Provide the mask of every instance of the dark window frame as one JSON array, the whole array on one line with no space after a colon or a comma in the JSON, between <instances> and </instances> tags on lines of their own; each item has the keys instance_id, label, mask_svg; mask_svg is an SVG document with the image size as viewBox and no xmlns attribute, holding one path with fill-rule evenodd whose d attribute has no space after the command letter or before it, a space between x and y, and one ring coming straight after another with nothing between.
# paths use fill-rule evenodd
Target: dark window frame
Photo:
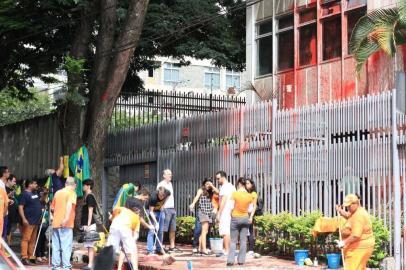
<instances>
[{"instance_id":1,"label":"dark window frame","mask_svg":"<svg viewBox=\"0 0 406 270\"><path fill-rule=\"evenodd\" d=\"M332 61L334 61L342 58L343 54L342 53L343 44L342 35L343 22L341 18L341 13L337 14L333 15L335 16L328 16L327 18L323 18L320 20L322 28L321 49L321 63ZM326 47L325 38L325 30L326 24L330 23L335 20L339 20L338 27L339 25L340 31L335 32L340 34L336 36L339 40L340 41L335 43L339 45L339 55L337 56L332 57L328 58L325 58L325 51ZM331 38L327 40L330 42L334 42L338 39L336 39Z\"/></svg>"},{"instance_id":2,"label":"dark window frame","mask_svg":"<svg viewBox=\"0 0 406 270\"><path fill-rule=\"evenodd\" d=\"M255 77L257 78L266 77L272 75L273 75L273 45L274 47L273 41L273 37L274 33L272 32L273 31L260 34L259 33L260 27L262 24L266 24L271 23L273 30L273 19L272 17L265 20L257 22L255 27L256 29L255 33L256 53L256 64ZM260 62L262 58L261 56L260 58L260 44L261 40L268 40L268 42L270 38L271 40L271 59L270 68L269 72L264 73L260 73Z\"/></svg>"},{"instance_id":3,"label":"dark window frame","mask_svg":"<svg viewBox=\"0 0 406 270\"><path fill-rule=\"evenodd\" d=\"M295 65L294 63L295 59L295 46L294 41L295 29L294 18L295 14L293 13L288 13L286 14L282 14L284 15L276 17L277 23L276 38L277 50L278 50L276 62L277 63L276 68L276 72L278 73L282 73L291 70L293 70ZM292 54L290 58L290 60L288 55L285 60L287 59L292 62L289 62L287 67L280 68L280 55L279 51L281 47L280 44L282 34L284 36L288 34L292 35L291 36L292 42L289 44L292 44L291 52ZM287 17L291 17L292 21L292 25L283 28L279 28L279 21L282 20L286 19ZM286 48L285 46L282 47Z\"/></svg>"}]
</instances>

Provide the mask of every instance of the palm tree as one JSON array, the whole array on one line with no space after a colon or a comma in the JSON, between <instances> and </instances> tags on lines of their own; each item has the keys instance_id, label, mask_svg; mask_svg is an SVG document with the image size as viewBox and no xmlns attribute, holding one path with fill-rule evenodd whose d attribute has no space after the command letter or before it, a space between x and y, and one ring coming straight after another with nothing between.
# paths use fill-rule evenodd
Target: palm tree
<instances>
[{"instance_id":1,"label":"palm tree","mask_svg":"<svg viewBox=\"0 0 406 270\"><path fill-rule=\"evenodd\" d=\"M364 64L370 56L376 52L381 50L392 57L396 54L396 46L406 44L406 0L399 0L397 6L392 8L384 8L375 10L369 13L360 19L355 26L351 37L350 48L354 55L356 62L356 69L359 74Z\"/></svg>"}]
</instances>

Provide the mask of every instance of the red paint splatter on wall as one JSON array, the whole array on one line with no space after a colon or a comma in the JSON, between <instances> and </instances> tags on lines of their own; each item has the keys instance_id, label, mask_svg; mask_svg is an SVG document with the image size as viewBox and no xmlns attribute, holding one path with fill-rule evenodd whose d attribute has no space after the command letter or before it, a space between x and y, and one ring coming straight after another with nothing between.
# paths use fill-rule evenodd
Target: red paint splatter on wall
<instances>
[{"instance_id":1,"label":"red paint splatter on wall","mask_svg":"<svg viewBox=\"0 0 406 270\"><path fill-rule=\"evenodd\" d=\"M401 45L402 56L403 62L403 71L406 71L406 45Z\"/></svg>"},{"instance_id":2,"label":"red paint splatter on wall","mask_svg":"<svg viewBox=\"0 0 406 270\"><path fill-rule=\"evenodd\" d=\"M355 81L351 82L347 82L344 84L343 91L343 98L348 98L354 96L355 96L356 91L355 90Z\"/></svg>"}]
</instances>

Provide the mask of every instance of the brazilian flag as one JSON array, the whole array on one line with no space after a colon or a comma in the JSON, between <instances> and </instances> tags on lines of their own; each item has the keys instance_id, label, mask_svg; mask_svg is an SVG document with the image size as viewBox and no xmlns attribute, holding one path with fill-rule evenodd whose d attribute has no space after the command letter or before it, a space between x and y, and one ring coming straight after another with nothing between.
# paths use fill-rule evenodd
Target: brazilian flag
<instances>
[{"instance_id":1,"label":"brazilian flag","mask_svg":"<svg viewBox=\"0 0 406 270\"><path fill-rule=\"evenodd\" d=\"M74 154L70 156L69 161L69 167L70 169L73 173L74 178L77 180L77 184L76 193L78 197L83 197L82 182L83 181L91 178L90 173L90 165L88 152L87 147L83 146L77 150Z\"/></svg>"},{"instance_id":2,"label":"brazilian flag","mask_svg":"<svg viewBox=\"0 0 406 270\"><path fill-rule=\"evenodd\" d=\"M122 207L124 206L126 202L128 197L134 196L135 190L134 184L130 183L125 183L120 189L115 198L113 205L113 210L117 207Z\"/></svg>"}]
</instances>

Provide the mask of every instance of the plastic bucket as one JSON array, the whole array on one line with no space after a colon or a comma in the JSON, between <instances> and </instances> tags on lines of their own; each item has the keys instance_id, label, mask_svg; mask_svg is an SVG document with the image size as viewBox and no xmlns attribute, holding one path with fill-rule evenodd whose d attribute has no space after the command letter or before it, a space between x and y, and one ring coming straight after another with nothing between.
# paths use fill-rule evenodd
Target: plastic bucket
<instances>
[{"instance_id":1,"label":"plastic bucket","mask_svg":"<svg viewBox=\"0 0 406 270\"><path fill-rule=\"evenodd\" d=\"M223 239L221 238L210 238L210 243L211 251L216 254L224 253L223 252Z\"/></svg>"},{"instance_id":2,"label":"plastic bucket","mask_svg":"<svg viewBox=\"0 0 406 270\"><path fill-rule=\"evenodd\" d=\"M294 254L296 265L303 266L304 264L305 259L309 257L308 255L309 251L307 250L296 250L295 249Z\"/></svg>"},{"instance_id":3,"label":"plastic bucket","mask_svg":"<svg viewBox=\"0 0 406 270\"><path fill-rule=\"evenodd\" d=\"M326 254L328 267L330 269L336 269L340 268L341 262L341 254L339 253L334 253L332 254Z\"/></svg>"}]
</instances>

